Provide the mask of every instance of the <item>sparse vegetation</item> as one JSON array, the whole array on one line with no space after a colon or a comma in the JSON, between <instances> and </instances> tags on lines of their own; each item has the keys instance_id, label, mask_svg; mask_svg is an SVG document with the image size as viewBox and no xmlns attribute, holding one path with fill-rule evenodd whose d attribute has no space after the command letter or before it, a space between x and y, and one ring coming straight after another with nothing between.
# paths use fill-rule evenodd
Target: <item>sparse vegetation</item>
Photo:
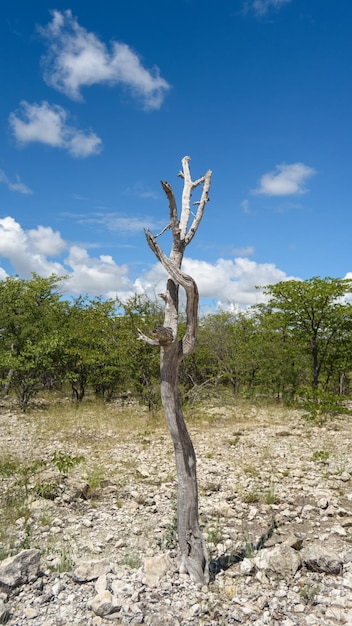
<instances>
[{"instance_id":1,"label":"sparse vegetation","mask_svg":"<svg viewBox=\"0 0 352 626\"><path fill-rule=\"evenodd\" d=\"M51 458L51 462L55 465L61 474L66 474L78 464L85 460L85 457L81 455L75 456L61 450L54 452Z\"/></svg>"},{"instance_id":2,"label":"sparse vegetation","mask_svg":"<svg viewBox=\"0 0 352 626\"><path fill-rule=\"evenodd\" d=\"M312 461L317 462L321 462L326 463L324 462L328 461L330 454L328 451L324 450L315 450L311 458Z\"/></svg>"}]
</instances>

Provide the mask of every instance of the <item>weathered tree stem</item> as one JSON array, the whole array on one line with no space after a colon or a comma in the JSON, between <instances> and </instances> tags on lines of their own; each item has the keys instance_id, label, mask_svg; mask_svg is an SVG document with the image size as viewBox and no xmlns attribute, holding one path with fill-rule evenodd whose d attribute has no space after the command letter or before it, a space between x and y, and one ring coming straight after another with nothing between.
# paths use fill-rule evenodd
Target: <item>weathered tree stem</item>
<instances>
[{"instance_id":1,"label":"weathered tree stem","mask_svg":"<svg viewBox=\"0 0 352 626\"><path fill-rule=\"evenodd\" d=\"M195 451L185 423L180 403L177 384L177 378L173 369L173 359L164 355L161 371L161 394L164 411L174 447L178 485L177 503L178 507L178 535L181 554L181 562L180 571L189 573L192 580L206 584L209 580L209 564L207 551L199 525L198 514L198 494Z\"/></svg>"},{"instance_id":2,"label":"weathered tree stem","mask_svg":"<svg viewBox=\"0 0 352 626\"><path fill-rule=\"evenodd\" d=\"M178 377L179 365L183 358L194 350L196 345L198 318L198 290L194 279L180 270L185 248L192 239L200 223L205 206L209 199L208 193L210 187L211 171L196 181L191 180L189 165L190 158L185 156L182 162L183 170L180 175L185 182L182 197L182 213L179 221L175 199L171 186L165 182L161 183L169 202L170 216L170 223L160 234L171 227L173 239L170 257L166 256L149 230L145 232L149 246L168 274L166 293L161 296L165 303L164 326L150 332L152 338L139 331L139 338L150 345L160 346L161 398L168 426L174 446L178 486L178 536L181 555L181 570L189 573L192 580L203 584L209 582L209 564L206 546L200 529L198 517L198 494L195 451L184 420L178 390ZM185 334L181 340L178 336L178 317L179 307L178 296L179 286L183 287L186 293L186 312L187 320ZM190 201L192 190L202 184L203 188L196 214L189 230L188 225L191 212Z\"/></svg>"}]
</instances>

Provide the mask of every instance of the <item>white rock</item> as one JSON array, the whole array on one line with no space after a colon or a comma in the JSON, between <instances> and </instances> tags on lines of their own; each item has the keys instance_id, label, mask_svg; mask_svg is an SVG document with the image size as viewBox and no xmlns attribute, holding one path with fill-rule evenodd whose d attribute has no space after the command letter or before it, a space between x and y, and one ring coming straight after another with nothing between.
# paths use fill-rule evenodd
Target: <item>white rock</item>
<instances>
[{"instance_id":1,"label":"white rock","mask_svg":"<svg viewBox=\"0 0 352 626\"><path fill-rule=\"evenodd\" d=\"M96 579L103 575L108 573L111 569L109 562L105 559L95 561L84 561L77 565L72 574L73 579L77 582L88 582Z\"/></svg>"},{"instance_id":2,"label":"white rock","mask_svg":"<svg viewBox=\"0 0 352 626\"><path fill-rule=\"evenodd\" d=\"M109 615L118 609L114 601L112 594L107 590L106 590L96 595L90 602L89 606L94 613L98 616L103 617Z\"/></svg>"},{"instance_id":3,"label":"white rock","mask_svg":"<svg viewBox=\"0 0 352 626\"><path fill-rule=\"evenodd\" d=\"M152 557L144 559L144 572L143 583L149 587L153 587L157 586L161 578L169 571L171 566L171 562L169 556L163 554L161 555Z\"/></svg>"},{"instance_id":4,"label":"white rock","mask_svg":"<svg viewBox=\"0 0 352 626\"><path fill-rule=\"evenodd\" d=\"M294 575L301 565L301 560L297 552L288 546L284 545L280 545L270 548L261 550L254 558L254 565L260 570L264 570L266 574L278 574L281 576L290 577Z\"/></svg>"}]
</instances>

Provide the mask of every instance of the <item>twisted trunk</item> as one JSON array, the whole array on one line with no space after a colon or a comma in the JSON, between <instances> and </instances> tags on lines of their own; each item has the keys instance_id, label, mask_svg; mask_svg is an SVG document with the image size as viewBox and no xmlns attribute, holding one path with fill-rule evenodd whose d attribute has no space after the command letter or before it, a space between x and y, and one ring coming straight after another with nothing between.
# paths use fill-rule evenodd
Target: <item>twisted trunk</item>
<instances>
[{"instance_id":1,"label":"twisted trunk","mask_svg":"<svg viewBox=\"0 0 352 626\"><path fill-rule=\"evenodd\" d=\"M150 345L160 346L161 396L167 422L174 446L178 486L178 536L181 555L181 571L188 572L192 579L203 584L209 582L209 566L207 550L200 529L198 517L198 493L195 451L184 420L178 392L178 379L179 365L183 358L194 350L196 345L198 318L198 291L195 280L181 271L184 250L193 238L201 220L205 206L209 199L208 194L210 186L211 171L196 181L192 181L189 169L189 157L184 157L182 164L183 169L180 175L184 180L181 215L178 219L176 203L172 189L168 183L161 182L169 202L170 222L159 235L153 236L150 231L145 231L148 245L168 273L166 293L160 295L165 303L164 325L151 331L148 336L139 331L139 338ZM178 299L179 285L186 291L186 330L183 338L178 338L179 303ZM170 257L166 256L157 243L156 238L171 227L173 241ZM188 230L188 223L191 215L190 200L193 188L204 185L196 214Z\"/></svg>"}]
</instances>

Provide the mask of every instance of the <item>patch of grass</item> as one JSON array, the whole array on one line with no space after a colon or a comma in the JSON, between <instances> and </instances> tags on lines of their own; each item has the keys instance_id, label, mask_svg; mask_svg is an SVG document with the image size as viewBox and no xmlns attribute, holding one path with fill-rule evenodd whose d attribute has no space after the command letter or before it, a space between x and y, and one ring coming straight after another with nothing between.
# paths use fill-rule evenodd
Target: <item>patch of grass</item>
<instances>
[{"instance_id":1,"label":"patch of grass","mask_svg":"<svg viewBox=\"0 0 352 626\"><path fill-rule=\"evenodd\" d=\"M88 483L89 487L89 491L88 492L89 496L94 498L97 494L98 490L100 489L105 478L105 472L104 468L102 464L96 464L87 472L86 479Z\"/></svg>"},{"instance_id":2,"label":"patch of grass","mask_svg":"<svg viewBox=\"0 0 352 626\"><path fill-rule=\"evenodd\" d=\"M273 485L271 485L269 489L263 493L262 498L263 503L270 505L272 504L276 504L280 501L279 497L275 494L275 490Z\"/></svg>"},{"instance_id":3,"label":"patch of grass","mask_svg":"<svg viewBox=\"0 0 352 626\"><path fill-rule=\"evenodd\" d=\"M243 467L244 474L245 473L254 477L258 477L259 475L259 471L255 466L248 464Z\"/></svg>"},{"instance_id":4,"label":"patch of grass","mask_svg":"<svg viewBox=\"0 0 352 626\"><path fill-rule=\"evenodd\" d=\"M31 539L32 531L31 524L27 523L25 526L23 533L23 536L19 546L21 550L25 550L30 549L31 545Z\"/></svg>"},{"instance_id":5,"label":"patch of grass","mask_svg":"<svg viewBox=\"0 0 352 626\"><path fill-rule=\"evenodd\" d=\"M238 444L240 440L240 435L236 434L232 439L228 440L228 444L232 447L236 447Z\"/></svg>"},{"instance_id":6,"label":"patch of grass","mask_svg":"<svg viewBox=\"0 0 352 626\"><path fill-rule=\"evenodd\" d=\"M138 569L141 567L142 563L140 556L136 553L129 553L124 559L123 564L130 568L131 569Z\"/></svg>"},{"instance_id":7,"label":"patch of grass","mask_svg":"<svg viewBox=\"0 0 352 626\"><path fill-rule=\"evenodd\" d=\"M217 519L209 525L206 529L207 539L207 543L209 546L209 552L212 552L211 548L222 542L224 535L224 531L220 516L218 515Z\"/></svg>"},{"instance_id":8,"label":"patch of grass","mask_svg":"<svg viewBox=\"0 0 352 626\"><path fill-rule=\"evenodd\" d=\"M71 554L67 548L58 549L57 553L58 557L55 562L55 565L53 565L53 571L59 573L63 573L71 571L74 566L74 562L73 558Z\"/></svg>"},{"instance_id":9,"label":"patch of grass","mask_svg":"<svg viewBox=\"0 0 352 626\"><path fill-rule=\"evenodd\" d=\"M39 522L43 527L45 526L49 526L52 524L53 518L52 513L51 513L48 511L43 511L39 518Z\"/></svg>"},{"instance_id":10,"label":"patch of grass","mask_svg":"<svg viewBox=\"0 0 352 626\"><path fill-rule=\"evenodd\" d=\"M320 585L310 586L312 585L307 584L303 584L303 585L300 590L300 595L304 601L307 605L312 605L316 604L315 600L317 595L320 593L321 589Z\"/></svg>"},{"instance_id":11,"label":"patch of grass","mask_svg":"<svg viewBox=\"0 0 352 626\"><path fill-rule=\"evenodd\" d=\"M312 455L311 460L315 462L327 462L329 458L330 454L328 451L324 450L316 450Z\"/></svg>"},{"instance_id":12,"label":"patch of grass","mask_svg":"<svg viewBox=\"0 0 352 626\"><path fill-rule=\"evenodd\" d=\"M20 466L20 462L18 461L13 460L9 459L4 459L0 461L0 476L4 477L8 477L11 476L17 472Z\"/></svg>"},{"instance_id":13,"label":"patch of grass","mask_svg":"<svg viewBox=\"0 0 352 626\"><path fill-rule=\"evenodd\" d=\"M249 491L244 494L242 498L243 502L248 503L257 503L261 501L261 495L259 491L255 490L251 491Z\"/></svg>"},{"instance_id":14,"label":"patch of grass","mask_svg":"<svg viewBox=\"0 0 352 626\"><path fill-rule=\"evenodd\" d=\"M264 449L263 447L261 458L262 456L262 460L266 460L270 459L271 455L270 449L267 445Z\"/></svg>"},{"instance_id":15,"label":"patch of grass","mask_svg":"<svg viewBox=\"0 0 352 626\"><path fill-rule=\"evenodd\" d=\"M210 527L207 531L208 541L211 544L215 545L215 546L222 541L223 537L223 532L220 526L221 525L218 525L214 527Z\"/></svg>"}]
</instances>

